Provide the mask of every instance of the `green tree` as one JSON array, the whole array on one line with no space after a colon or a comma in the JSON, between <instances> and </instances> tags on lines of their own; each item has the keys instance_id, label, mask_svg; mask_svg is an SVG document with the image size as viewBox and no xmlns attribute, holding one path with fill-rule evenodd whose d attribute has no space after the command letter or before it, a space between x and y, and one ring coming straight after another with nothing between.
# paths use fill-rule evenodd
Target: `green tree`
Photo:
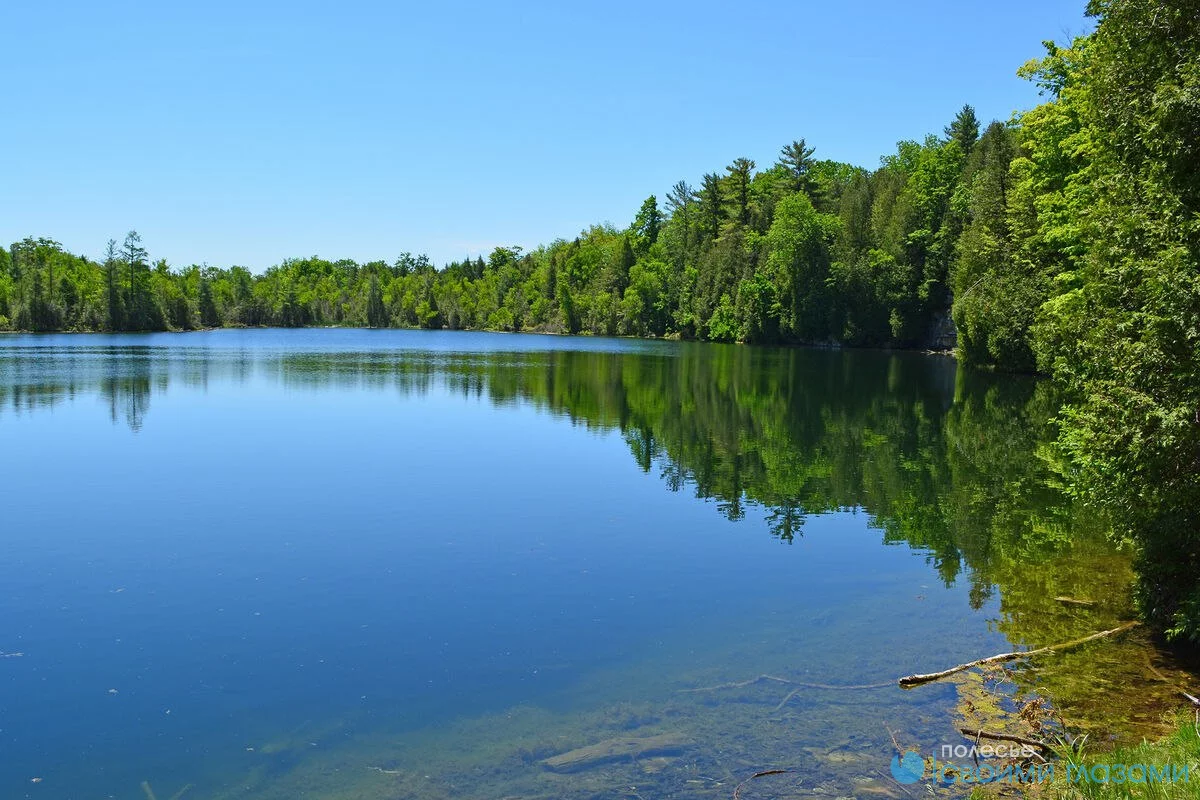
<instances>
[{"instance_id":1,"label":"green tree","mask_svg":"<svg viewBox=\"0 0 1200 800\"><path fill-rule=\"evenodd\" d=\"M970 104L963 106L952 123L944 129L947 140L957 142L964 156L970 154L979 137L980 125L975 110Z\"/></svg>"},{"instance_id":2,"label":"green tree","mask_svg":"<svg viewBox=\"0 0 1200 800\"><path fill-rule=\"evenodd\" d=\"M955 298L953 312L961 354L970 362L1000 365L1013 370L1032 371L1035 367L1030 331L1040 306L1048 298L1050 286L1037 266L1017 257L1011 242L1009 219L1010 170L1017 151L1015 132L998 122L989 126L972 154L968 178L960 185L954 200L965 223L957 244L957 257L952 271L951 282Z\"/></svg>"},{"instance_id":3,"label":"green tree","mask_svg":"<svg viewBox=\"0 0 1200 800\"><path fill-rule=\"evenodd\" d=\"M375 328L388 327L389 317L383 299L383 294L377 274L372 273L370 277L366 313L368 326Z\"/></svg>"},{"instance_id":4,"label":"green tree","mask_svg":"<svg viewBox=\"0 0 1200 800\"><path fill-rule=\"evenodd\" d=\"M104 266L106 293L106 323L107 329L112 331L123 330L125 326L125 296L120 289L120 258L115 240L109 239L106 248Z\"/></svg>"},{"instance_id":5,"label":"green tree","mask_svg":"<svg viewBox=\"0 0 1200 800\"><path fill-rule=\"evenodd\" d=\"M662 215L658 208L656 196L651 195L644 201L635 218L631 231L634 238L634 249L638 256L644 256L657 241L662 227Z\"/></svg>"},{"instance_id":6,"label":"green tree","mask_svg":"<svg viewBox=\"0 0 1200 800\"><path fill-rule=\"evenodd\" d=\"M1047 305L1039 339L1041 360L1072 392L1063 414L1062 441L1075 467L1078 488L1138 544L1142 609L1149 619L1176 636L1200 643L1200 409L1200 196L1200 18L1193 3L1180 0L1093 0L1088 9L1100 19L1091 40L1074 58L1062 58L1054 47L1039 74L1060 87L1059 98L1074 102L1089 135L1085 179L1090 186L1089 202L1081 208L1087 252L1058 281L1063 291Z\"/></svg>"},{"instance_id":7,"label":"green tree","mask_svg":"<svg viewBox=\"0 0 1200 800\"><path fill-rule=\"evenodd\" d=\"M749 224L751 217L750 190L755 162L746 158L737 158L726 168L727 172L725 182L728 187L727 193L728 197L729 215L738 225L745 226Z\"/></svg>"},{"instance_id":8,"label":"green tree","mask_svg":"<svg viewBox=\"0 0 1200 800\"><path fill-rule=\"evenodd\" d=\"M788 337L800 341L824 340L831 334L829 313L831 309L827 292L832 250L841 223L837 216L818 214L807 194L799 193L786 198L779 204L774 221L767 236L769 251L767 269L776 307L771 311L778 317L780 330Z\"/></svg>"},{"instance_id":9,"label":"green tree","mask_svg":"<svg viewBox=\"0 0 1200 800\"><path fill-rule=\"evenodd\" d=\"M799 139L785 146L781 150L779 163L784 169L788 177L787 187L790 192L802 192L812 196L818 184L813 173L814 163L813 156L815 149L806 145L805 139Z\"/></svg>"},{"instance_id":10,"label":"green tree","mask_svg":"<svg viewBox=\"0 0 1200 800\"><path fill-rule=\"evenodd\" d=\"M722 223L725 218L724 204L720 177L714 173L708 173L703 176L701 189L698 194L699 200L699 214L704 233L709 241L719 238Z\"/></svg>"}]
</instances>

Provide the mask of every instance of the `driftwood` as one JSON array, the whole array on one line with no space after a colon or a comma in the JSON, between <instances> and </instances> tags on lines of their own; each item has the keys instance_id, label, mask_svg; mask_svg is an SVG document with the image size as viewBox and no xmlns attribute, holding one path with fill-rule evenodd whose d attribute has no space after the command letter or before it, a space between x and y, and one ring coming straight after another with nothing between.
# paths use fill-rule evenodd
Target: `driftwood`
<instances>
[{"instance_id":1,"label":"driftwood","mask_svg":"<svg viewBox=\"0 0 1200 800\"><path fill-rule=\"evenodd\" d=\"M540 763L548 769L558 772L572 772L610 761L676 753L690 744L689 740L673 734L661 734L647 737L620 737L607 740L585 747L579 748L545 759Z\"/></svg>"},{"instance_id":2,"label":"driftwood","mask_svg":"<svg viewBox=\"0 0 1200 800\"><path fill-rule=\"evenodd\" d=\"M785 769L774 769L757 772L736 786L733 793L733 800L740 800L741 792L744 786L754 780L763 777L789 773L793 770Z\"/></svg>"},{"instance_id":3,"label":"driftwood","mask_svg":"<svg viewBox=\"0 0 1200 800\"><path fill-rule=\"evenodd\" d=\"M1066 596L1059 596L1054 598L1055 601L1063 604L1087 607L1093 607L1097 604L1094 601L1079 599Z\"/></svg>"},{"instance_id":4,"label":"driftwood","mask_svg":"<svg viewBox=\"0 0 1200 800\"><path fill-rule=\"evenodd\" d=\"M1015 735L1000 733L993 733L980 729L960 728L960 732L964 735L975 740L984 739L1011 742L1036 748L1042 751L1052 752L1051 746L1047 743Z\"/></svg>"},{"instance_id":5,"label":"driftwood","mask_svg":"<svg viewBox=\"0 0 1200 800\"><path fill-rule=\"evenodd\" d=\"M1092 641L1126 632L1141 623L1135 622L1127 623L1116 628L1092 634L1076 640L1026 651L1003 653L965 663L940 672L925 674L915 674L900 678L898 682L901 687L910 687L938 680L975 667L1027 658L1038 655L1073 648Z\"/></svg>"}]
</instances>

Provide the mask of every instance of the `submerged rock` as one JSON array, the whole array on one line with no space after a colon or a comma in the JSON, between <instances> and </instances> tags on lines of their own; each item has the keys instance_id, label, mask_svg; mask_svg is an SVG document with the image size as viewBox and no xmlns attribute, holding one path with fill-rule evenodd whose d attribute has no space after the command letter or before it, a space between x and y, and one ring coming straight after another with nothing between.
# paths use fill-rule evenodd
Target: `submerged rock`
<instances>
[{"instance_id":1,"label":"submerged rock","mask_svg":"<svg viewBox=\"0 0 1200 800\"><path fill-rule=\"evenodd\" d=\"M545 759L541 763L548 769L558 772L570 772L584 769L613 760L634 759L644 756L661 756L677 753L691 743L685 738L674 734L661 734L647 737L618 737L573 750Z\"/></svg>"}]
</instances>

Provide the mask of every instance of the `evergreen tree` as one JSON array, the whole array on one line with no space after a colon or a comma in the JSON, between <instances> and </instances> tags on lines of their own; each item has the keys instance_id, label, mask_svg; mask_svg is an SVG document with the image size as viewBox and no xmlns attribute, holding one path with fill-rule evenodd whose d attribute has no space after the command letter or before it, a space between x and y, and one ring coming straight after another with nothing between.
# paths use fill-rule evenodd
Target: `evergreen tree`
<instances>
[{"instance_id":1,"label":"evergreen tree","mask_svg":"<svg viewBox=\"0 0 1200 800\"><path fill-rule=\"evenodd\" d=\"M815 151L813 147L808 147L804 139L799 139L781 148L779 165L785 170L788 177L786 185L788 190L792 192L804 192L812 196L816 187L816 182L812 173L814 162L812 157Z\"/></svg>"},{"instance_id":2,"label":"evergreen tree","mask_svg":"<svg viewBox=\"0 0 1200 800\"><path fill-rule=\"evenodd\" d=\"M699 192L699 214L704 233L709 241L715 240L720 236L721 224L725 218L720 177L714 173L708 173L703 176L701 188Z\"/></svg>"},{"instance_id":3,"label":"evergreen tree","mask_svg":"<svg viewBox=\"0 0 1200 800\"><path fill-rule=\"evenodd\" d=\"M1048 297L1049 284L1035 267L1019 258L1013 249L1010 234L1008 201L1011 165L1016 155L1015 133L1002 123L994 122L989 126L972 154L972 162L954 200L965 222L957 242L956 260L950 277L954 295L953 316L957 328L959 348L964 358L975 363L1002 364L1011 369L1032 371L1034 367L1031 328L1038 310Z\"/></svg>"},{"instance_id":4,"label":"evergreen tree","mask_svg":"<svg viewBox=\"0 0 1200 800\"><path fill-rule=\"evenodd\" d=\"M108 330L113 331L123 330L125 326L124 297L120 289L120 260L115 239L110 239L107 244L105 255L104 267L106 291L106 325Z\"/></svg>"},{"instance_id":5,"label":"evergreen tree","mask_svg":"<svg viewBox=\"0 0 1200 800\"><path fill-rule=\"evenodd\" d=\"M126 329L135 330L148 330L153 327L150 323L148 288L146 284L145 275L149 268L148 253L141 243L141 236L135 231L129 231L126 236L121 251L121 258L127 269L127 281L125 301L125 313Z\"/></svg>"},{"instance_id":6,"label":"evergreen tree","mask_svg":"<svg viewBox=\"0 0 1200 800\"><path fill-rule=\"evenodd\" d=\"M977 142L979 135L980 125L974 109L971 105L967 104L957 114L955 119L944 131L947 140L957 142L964 156L969 155Z\"/></svg>"},{"instance_id":7,"label":"evergreen tree","mask_svg":"<svg viewBox=\"0 0 1200 800\"><path fill-rule=\"evenodd\" d=\"M739 226L745 226L749 224L751 215L750 210L750 188L755 162L745 158L736 158L727 168L726 183L728 187L728 201L730 208L730 216Z\"/></svg>"},{"instance_id":8,"label":"evergreen tree","mask_svg":"<svg viewBox=\"0 0 1200 800\"><path fill-rule=\"evenodd\" d=\"M672 188L667 197L667 205L668 209L673 216L686 213L695 200L695 192L690 185L683 181L678 181Z\"/></svg>"}]
</instances>

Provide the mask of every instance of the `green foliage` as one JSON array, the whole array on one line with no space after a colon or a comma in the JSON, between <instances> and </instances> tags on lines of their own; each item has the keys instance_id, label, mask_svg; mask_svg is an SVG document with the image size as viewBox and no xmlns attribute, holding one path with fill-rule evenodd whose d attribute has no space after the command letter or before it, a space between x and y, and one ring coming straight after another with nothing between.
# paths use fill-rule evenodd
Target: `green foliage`
<instances>
[{"instance_id":1,"label":"green foliage","mask_svg":"<svg viewBox=\"0 0 1200 800\"><path fill-rule=\"evenodd\" d=\"M383 299L383 294L378 274L372 273L369 280L369 284L366 308L367 325L371 327L388 327L389 315Z\"/></svg>"},{"instance_id":2,"label":"green foliage","mask_svg":"<svg viewBox=\"0 0 1200 800\"><path fill-rule=\"evenodd\" d=\"M1034 139L1021 178L1035 184L1027 201L1037 222L1031 256L1054 285L1054 295L1043 305L1034 330L1037 358L1070 392L1061 418L1061 441L1069 458L1077 491L1110 516L1139 549L1140 601L1147 618L1172 635L1200 643L1200 367L1200 49L1200 22L1191 3L1108 0L1088 7L1099 19L1095 33L1066 50L1048 45L1048 58L1023 70L1055 96L1032 120Z\"/></svg>"},{"instance_id":3,"label":"green foliage","mask_svg":"<svg viewBox=\"0 0 1200 800\"><path fill-rule=\"evenodd\" d=\"M630 232L636 243L635 250L639 256L644 256L657 241L662 227L663 217L657 205L657 198L652 194L643 203L636 217Z\"/></svg>"},{"instance_id":4,"label":"green foliage","mask_svg":"<svg viewBox=\"0 0 1200 800\"><path fill-rule=\"evenodd\" d=\"M846 186L839 211L842 227L830 276L847 296L851 285L879 287L894 340L911 341L947 281L963 359L1010 369L1049 371L1069 392L1059 420L1059 438L1072 486L1138 546L1141 609L1160 631L1200 644L1200 369L1200 52L1200 22L1191 3L1142 0L1094 0L1088 10L1099 19L1095 32L1064 47L1047 43L1047 56L1019 70L1049 95L1046 102L1020 116L1013 127L992 123L976 142L974 112L964 107L942 145L903 143L874 176ZM854 336L857 327L847 323L842 336ZM857 268L866 250L866 269Z\"/></svg>"},{"instance_id":5,"label":"green foliage","mask_svg":"<svg viewBox=\"0 0 1200 800\"><path fill-rule=\"evenodd\" d=\"M1108 751L1101 746L1093 747L1086 741L1072 747L1064 744L1057 747L1057 770L1068 775L1090 774L1095 767L1097 776L1112 774L1113 765L1142 765L1133 775L1143 777L1148 767L1165 768L1168 775L1174 776L1176 770L1187 768L1194 774L1200 755L1200 725L1194 717L1180 712L1174 720L1174 729L1169 736L1155 742L1143 741L1139 744ZM1050 783L1042 794L1050 800L1167 800L1195 798L1196 794L1194 779L1189 774L1188 779L1166 780L1060 780Z\"/></svg>"},{"instance_id":6,"label":"green foliage","mask_svg":"<svg viewBox=\"0 0 1200 800\"><path fill-rule=\"evenodd\" d=\"M951 284L955 298L953 313L958 332L960 352L971 362L1000 364L1028 371L1035 369L1030 332L1037 310L1048 297L1048 283L1031 262L1016 258L1009 225L1010 169L1016 153L1016 133L1000 123L992 123L974 148L966 168L969 178L962 183L952 202L963 226L957 244L957 258L951 269Z\"/></svg>"},{"instance_id":7,"label":"green foliage","mask_svg":"<svg viewBox=\"0 0 1200 800\"><path fill-rule=\"evenodd\" d=\"M963 154L970 154L979 137L979 122L974 107L965 104L954 120L944 131L947 140L956 142Z\"/></svg>"},{"instance_id":8,"label":"green foliage","mask_svg":"<svg viewBox=\"0 0 1200 800\"><path fill-rule=\"evenodd\" d=\"M815 149L807 145L804 139L799 139L783 147L780 154L780 164L786 172L788 182L787 187L791 192L810 194L818 185L813 172L813 156Z\"/></svg>"},{"instance_id":9,"label":"green foliage","mask_svg":"<svg viewBox=\"0 0 1200 800\"><path fill-rule=\"evenodd\" d=\"M708 339L717 342L731 342L736 340L740 329L736 311L729 294L725 293L721 295L719 302L714 309L708 323Z\"/></svg>"},{"instance_id":10,"label":"green foliage","mask_svg":"<svg viewBox=\"0 0 1200 800\"><path fill-rule=\"evenodd\" d=\"M811 341L822 340L830 335L828 284L831 257L830 250L840 224L839 218L817 213L807 194L793 194L780 203L767 237L770 253L767 260L767 273L775 299L770 309L778 319L778 325L792 338Z\"/></svg>"}]
</instances>

